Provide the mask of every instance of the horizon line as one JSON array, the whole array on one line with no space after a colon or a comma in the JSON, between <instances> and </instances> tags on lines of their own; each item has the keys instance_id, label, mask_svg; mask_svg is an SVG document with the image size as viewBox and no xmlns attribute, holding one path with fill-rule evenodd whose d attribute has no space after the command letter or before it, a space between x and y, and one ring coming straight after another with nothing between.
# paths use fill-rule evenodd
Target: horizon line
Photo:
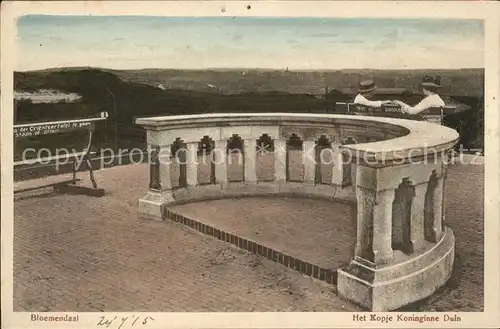
<instances>
[{"instance_id":1,"label":"horizon line","mask_svg":"<svg viewBox=\"0 0 500 329\"><path fill-rule=\"evenodd\" d=\"M471 70L485 70L485 67L472 67L450 68L390 68L386 69L374 68L351 68L329 69L325 68L309 69L271 68L253 68L231 67L218 67L196 68L191 68L149 67L140 68L120 69L102 67L92 66L70 66L66 67L51 67L38 69L18 70L14 69L13 72L27 73L28 72L36 72L54 70L75 69L92 69L116 71L133 71L156 70L185 71L270 71L293 72L315 72L320 71L324 72L347 71L417 71L434 70L448 71Z\"/></svg>"}]
</instances>

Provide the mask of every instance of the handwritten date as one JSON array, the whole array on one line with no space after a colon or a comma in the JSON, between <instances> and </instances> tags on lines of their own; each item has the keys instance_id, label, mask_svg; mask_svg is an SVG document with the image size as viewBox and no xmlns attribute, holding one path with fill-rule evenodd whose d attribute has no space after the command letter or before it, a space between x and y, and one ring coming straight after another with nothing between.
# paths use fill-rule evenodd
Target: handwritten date
<instances>
[{"instance_id":1,"label":"handwritten date","mask_svg":"<svg viewBox=\"0 0 500 329\"><path fill-rule=\"evenodd\" d=\"M118 328L116 329L121 329L128 325L133 326L142 326L146 325L151 322L155 321L155 319L151 317L147 316L138 316L134 315L130 317L123 317L115 316L109 318L105 316L100 316L100 319L96 326L101 326L107 328L111 326Z\"/></svg>"}]
</instances>

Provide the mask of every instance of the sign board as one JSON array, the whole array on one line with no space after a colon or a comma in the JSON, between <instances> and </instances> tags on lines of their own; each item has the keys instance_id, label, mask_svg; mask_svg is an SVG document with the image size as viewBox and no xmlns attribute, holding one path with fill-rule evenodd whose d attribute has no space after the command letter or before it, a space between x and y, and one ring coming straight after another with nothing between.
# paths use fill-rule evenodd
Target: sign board
<instances>
[{"instance_id":1,"label":"sign board","mask_svg":"<svg viewBox=\"0 0 500 329\"><path fill-rule=\"evenodd\" d=\"M351 103L347 105L348 109L347 113L356 115L365 116L371 116L386 117L418 120L417 116L412 116L402 112L399 106L389 105L385 105L379 108L370 107L362 105Z\"/></svg>"},{"instance_id":2,"label":"sign board","mask_svg":"<svg viewBox=\"0 0 500 329\"><path fill-rule=\"evenodd\" d=\"M90 148L95 127L96 122L106 120L108 116L107 112L102 112L99 117L73 120L45 122L15 125L13 131L14 136L16 143L21 143L25 138L32 137L40 137L28 143L35 144L39 143L43 136L53 135L63 133L84 130L88 131L87 143L86 147L79 152L73 148L72 153L52 155L48 152L48 156L42 157L39 151L36 159L26 159L23 150L23 159L14 162L14 166L28 166L28 169L44 161L54 161L71 158L74 159L72 168L73 178L62 182L45 185L34 188L16 189L14 193L18 193L38 188L49 186L53 186L55 190L78 191L82 191L91 195L100 196L104 195L104 189L98 189L93 174L93 170L90 155ZM81 186L76 186L77 181L76 174L84 160L87 164L93 189L88 189ZM69 145L67 136L54 136L55 139ZM82 137L75 136L74 138L78 139ZM16 167L20 170L23 168ZM66 185L69 183L73 185Z\"/></svg>"},{"instance_id":3,"label":"sign board","mask_svg":"<svg viewBox=\"0 0 500 329\"><path fill-rule=\"evenodd\" d=\"M36 136L41 135L56 134L75 130L76 129L92 129L93 125L93 122L86 121L88 122L77 122L69 123L71 122L61 123L49 123L41 125L34 125L23 127L14 127L14 138L22 138Z\"/></svg>"},{"instance_id":4,"label":"sign board","mask_svg":"<svg viewBox=\"0 0 500 329\"><path fill-rule=\"evenodd\" d=\"M357 104L349 104L348 108L348 112L351 113L381 113L379 114L386 113L402 113L402 112L399 106L395 105L383 105L383 106L379 108L371 107L366 106Z\"/></svg>"},{"instance_id":5,"label":"sign board","mask_svg":"<svg viewBox=\"0 0 500 329\"><path fill-rule=\"evenodd\" d=\"M15 125L13 131L15 139L37 136L55 134L84 129L90 130L94 130L95 122L98 121L105 120L108 116L107 112L102 112L99 117L84 119L73 120L63 121L43 122L39 123L25 124Z\"/></svg>"},{"instance_id":6,"label":"sign board","mask_svg":"<svg viewBox=\"0 0 500 329\"><path fill-rule=\"evenodd\" d=\"M391 117L400 115L404 116L399 106L395 104L393 105L389 104L385 104L381 107L377 108L365 106L359 104L340 102L336 102L335 107L338 112L345 112L349 114L370 115L377 115L382 116L385 114L392 114Z\"/></svg>"}]
</instances>

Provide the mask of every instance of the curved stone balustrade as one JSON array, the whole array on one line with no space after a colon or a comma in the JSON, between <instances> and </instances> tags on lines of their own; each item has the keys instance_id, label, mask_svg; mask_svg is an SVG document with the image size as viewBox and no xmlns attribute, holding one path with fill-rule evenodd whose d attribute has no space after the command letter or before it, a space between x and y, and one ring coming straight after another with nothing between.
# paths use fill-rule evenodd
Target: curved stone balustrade
<instances>
[{"instance_id":1,"label":"curved stone balustrade","mask_svg":"<svg viewBox=\"0 0 500 329\"><path fill-rule=\"evenodd\" d=\"M162 219L167 205L217 198L256 195L300 195L349 200L357 203L357 237L353 260L347 267L338 270L338 292L343 296L371 310L377 311L392 310L430 295L450 277L454 258L454 236L451 230L443 226L444 214L444 190L448 152L458 141L458 132L433 123L388 118L322 114L255 113L251 114L212 114L188 116L168 116L136 119L136 123L147 130L148 145L152 151L150 168L151 178L148 194L138 202L141 216ZM274 167L273 179L261 180L256 169L257 159L263 151L258 145L270 146ZM243 173L241 181L228 181L230 151L236 140L240 144ZM201 184L198 179L199 152L205 147L209 149L210 183ZM290 179L290 149L302 150L301 162L293 165L301 167L303 174L301 181ZM329 152L331 177L325 177L322 159L325 149ZM171 167L176 159L179 164L179 185L173 184Z\"/></svg>"}]
</instances>

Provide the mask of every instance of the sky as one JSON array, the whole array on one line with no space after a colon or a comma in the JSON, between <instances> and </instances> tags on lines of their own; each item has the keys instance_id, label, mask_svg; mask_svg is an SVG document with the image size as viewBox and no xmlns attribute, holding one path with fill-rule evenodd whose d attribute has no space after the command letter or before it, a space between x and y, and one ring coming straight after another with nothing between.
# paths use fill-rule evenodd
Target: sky
<instances>
[{"instance_id":1,"label":"sky","mask_svg":"<svg viewBox=\"0 0 500 329\"><path fill-rule=\"evenodd\" d=\"M373 69L437 69L484 68L484 33L483 22L475 20L413 19L289 18L239 17L158 17L136 16L24 16L19 19L17 24L17 42L18 52L16 70L22 71L60 67L89 66L116 69L168 68L179 69L236 68L252 68L302 70Z\"/></svg>"}]
</instances>

